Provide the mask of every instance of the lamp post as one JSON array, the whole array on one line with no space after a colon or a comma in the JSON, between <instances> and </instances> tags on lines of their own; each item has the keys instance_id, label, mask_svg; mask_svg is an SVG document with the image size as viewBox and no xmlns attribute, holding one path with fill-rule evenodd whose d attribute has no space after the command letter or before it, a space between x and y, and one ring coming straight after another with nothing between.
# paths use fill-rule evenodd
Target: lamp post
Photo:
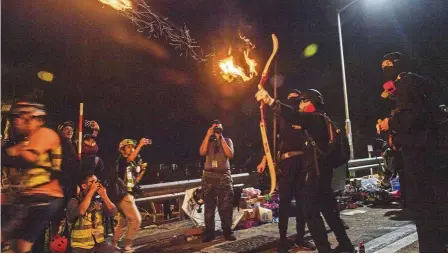
<instances>
[{"instance_id":1,"label":"lamp post","mask_svg":"<svg viewBox=\"0 0 448 254\"><path fill-rule=\"evenodd\" d=\"M343 48L342 34L340 16L341 13L350 6L360 0L354 0L342 8L338 10L337 11L338 28L339 38L340 47L341 59L342 74L343 82L344 102L345 106L346 126L346 131L349 143L350 153L350 159L352 160L354 159L354 155L353 142L352 135L351 122L349 116L348 98L347 91L346 77L345 70L345 66Z\"/></svg>"}]
</instances>

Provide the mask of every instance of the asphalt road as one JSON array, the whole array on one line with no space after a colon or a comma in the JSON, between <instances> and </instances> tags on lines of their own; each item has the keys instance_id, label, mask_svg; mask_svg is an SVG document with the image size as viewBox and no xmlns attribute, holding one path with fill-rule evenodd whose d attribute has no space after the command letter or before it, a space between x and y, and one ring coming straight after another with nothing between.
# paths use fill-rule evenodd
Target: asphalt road
<instances>
[{"instance_id":1,"label":"asphalt road","mask_svg":"<svg viewBox=\"0 0 448 254\"><path fill-rule=\"evenodd\" d=\"M153 227L139 231L139 237L137 241L138 248L137 252L211 252L276 252L276 248L278 241L278 231L277 224L273 223L266 224L248 229L235 231L238 240L232 243L224 241L223 237L219 235L215 241L208 243L200 243L200 237L186 241L184 239L184 230L193 227L190 221L181 221L163 225L158 228ZM341 212L341 216L351 228L346 231L356 247L361 240L365 243L366 252L418 252L418 247L415 226L410 220L409 216L401 211L398 204L390 204L385 206L363 207L355 209L348 209ZM289 229L288 228L289 236L292 240L295 235L295 222L294 218L290 218ZM334 248L338 244L331 230L328 229L329 240ZM292 250L292 252L297 252L300 250ZM310 237L308 233L306 237Z\"/></svg>"}]
</instances>

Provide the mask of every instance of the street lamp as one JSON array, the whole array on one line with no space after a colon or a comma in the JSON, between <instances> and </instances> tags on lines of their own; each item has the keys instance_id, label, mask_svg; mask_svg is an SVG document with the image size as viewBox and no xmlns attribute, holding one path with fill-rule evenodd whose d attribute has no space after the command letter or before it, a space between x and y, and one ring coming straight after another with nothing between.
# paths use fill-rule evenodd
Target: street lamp
<instances>
[{"instance_id":1,"label":"street lamp","mask_svg":"<svg viewBox=\"0 0 448 254\"><path fill-rule=\"evenodd\" d=\"M350 6L359 1L360 0L354 0L342 8L337 10L338 28L341 57L342 76L343 80L344 104L345 102L346 127L346 131L349 143L350 153L350 159L352 160L354 159L354 155L353 142L352 135L351 122L349 118L349 109L348 104L347 87L346 83L345 66L343 49L342 34L341 27L340 14L346 9Z\"/></svg>"}]
</instances>

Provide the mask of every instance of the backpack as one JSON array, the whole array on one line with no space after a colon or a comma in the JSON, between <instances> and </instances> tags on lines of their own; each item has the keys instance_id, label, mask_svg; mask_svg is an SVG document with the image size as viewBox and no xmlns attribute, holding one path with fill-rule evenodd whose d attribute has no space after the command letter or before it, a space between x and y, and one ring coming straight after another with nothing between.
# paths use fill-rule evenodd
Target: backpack
<instances>
[{"instance_id":1,"label":"backpack","mask_svg":"<svg viewBox=\"0 0 448 254\"><path fill-rule=\"evenodd\" d=\"M311 140L320 156L320 158L324 163L332 168L337 168L345 164L349 161L350 157L350 151L349 144L347 136L343 130L337 126L337 124L330 119L327 115L323 114L327 128L329 139L328 148L327 150L323 150L319 148L307 131L305 131L307 136Z\"/></svg>"}]
</instances>

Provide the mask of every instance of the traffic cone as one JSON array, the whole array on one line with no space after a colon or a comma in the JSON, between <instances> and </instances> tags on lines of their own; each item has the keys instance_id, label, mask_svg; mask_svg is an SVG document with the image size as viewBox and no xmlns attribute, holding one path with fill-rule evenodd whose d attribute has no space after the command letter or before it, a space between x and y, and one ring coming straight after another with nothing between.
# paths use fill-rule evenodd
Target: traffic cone
<instances>
[{"instance_id":1,"label":"traffic cone","mask_svg":"<svg viewBox=\"0 0 448 254\"><path fill-rule=\"evenodd\" d=\"M362 240L361 242L360 240L358 247L358 253L365 253L366 251L365 252L365 247Z\"/></svg>"}]
</instances>

